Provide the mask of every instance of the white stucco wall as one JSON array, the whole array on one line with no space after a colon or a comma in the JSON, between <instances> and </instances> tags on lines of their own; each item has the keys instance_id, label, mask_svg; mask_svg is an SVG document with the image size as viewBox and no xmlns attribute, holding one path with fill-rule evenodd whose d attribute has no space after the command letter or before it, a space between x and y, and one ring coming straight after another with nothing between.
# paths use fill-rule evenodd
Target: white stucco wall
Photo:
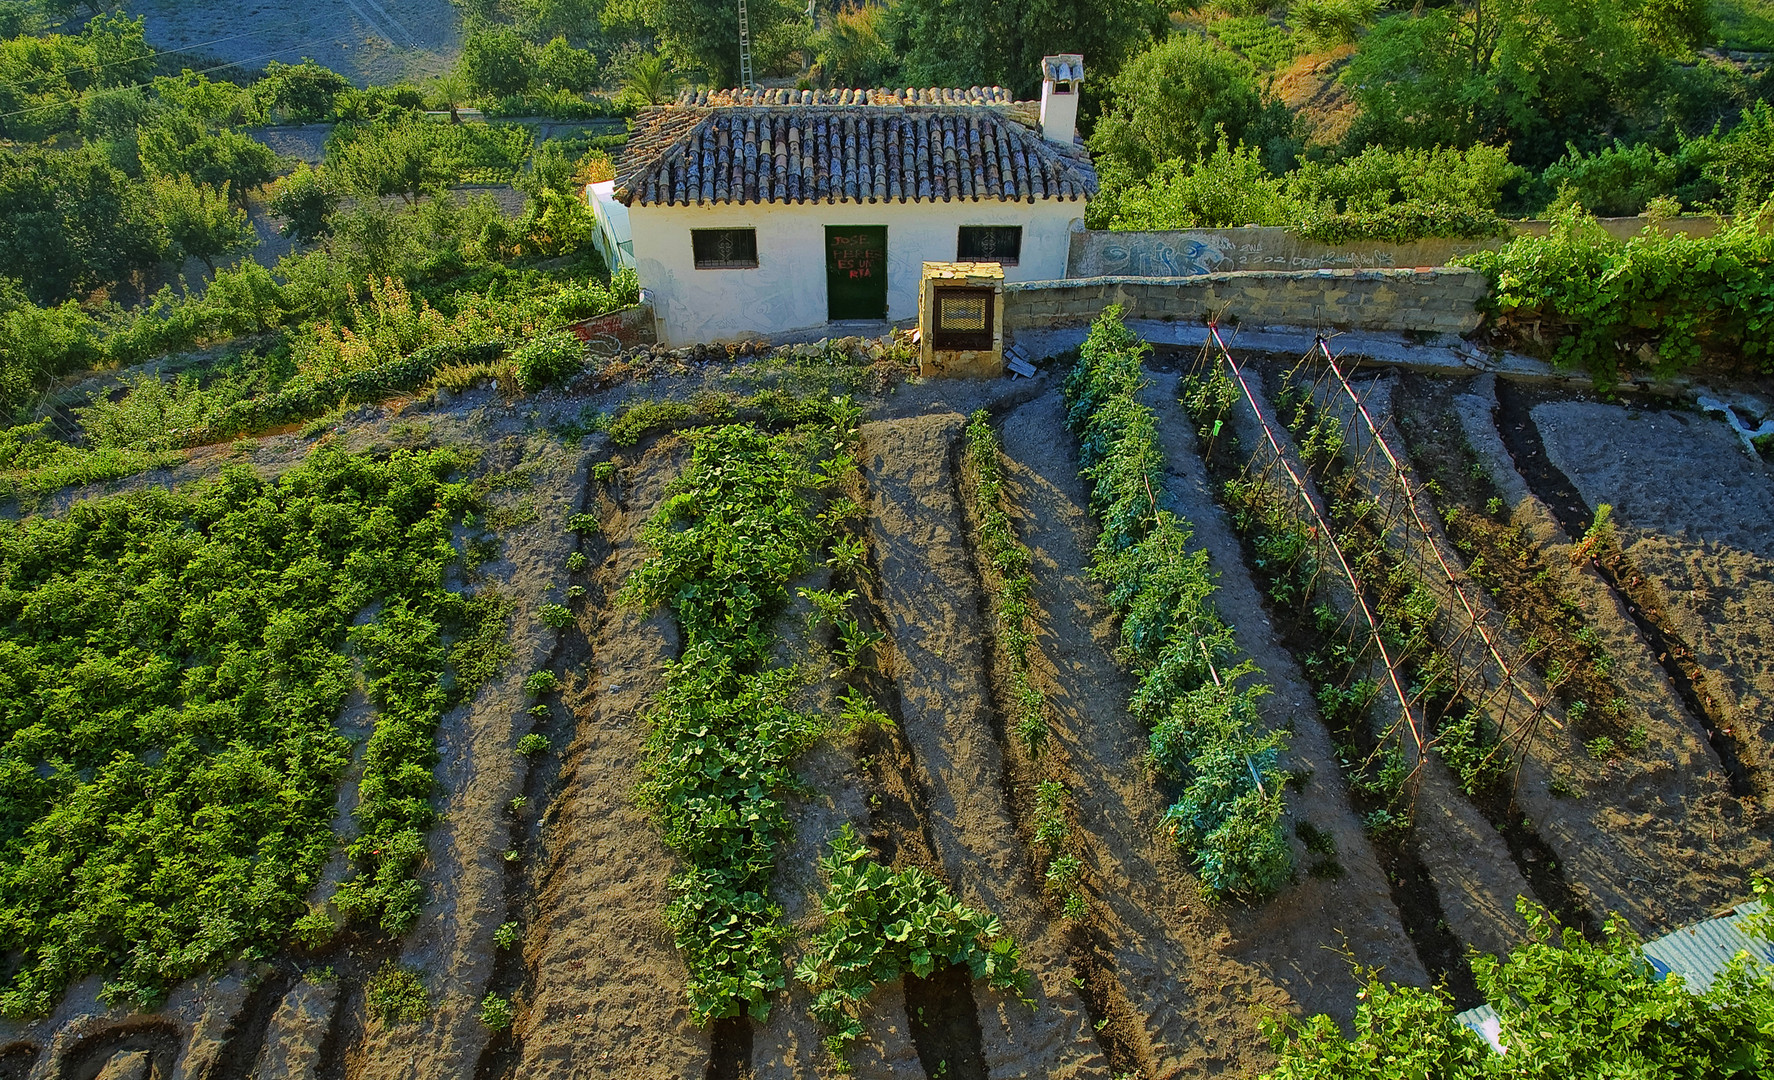
<instances>
[{"instance_id":1,"label":"white stucco wall","mask_svg":"<svg viewBox=\"0 0 1774 1080\"><path fill-rule=\"evenodd\" d=\"M687 206L631 206L629 220L639 282L654 297L660 342L673 346L818 328L827 321L825 226L887 226L888 318L894 322L917 318L918 283L923 261L954 261L960 225L1020 225L1024 228L1018 266L1004 267L1007 282L1049 280L1065 277L1071 225L1083 217L1084 202L1053 200L1017 203L959 201L769 204ZM748 269L695 269L689 232L693 228L756 228L759 266Z\"/></svg>"}]
</instances>

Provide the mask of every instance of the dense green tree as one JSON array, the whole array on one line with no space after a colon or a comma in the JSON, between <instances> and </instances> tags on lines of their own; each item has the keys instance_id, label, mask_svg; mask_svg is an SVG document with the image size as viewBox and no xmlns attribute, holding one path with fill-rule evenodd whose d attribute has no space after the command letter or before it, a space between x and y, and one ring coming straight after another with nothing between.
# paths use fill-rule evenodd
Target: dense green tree
<instances>
[{"instance_id":1,"label":"dense green tree","mask_svg":"<svg viewBox=\"0 0 1774 1080\"><path fill-rule=\"evenodd\" d=\"M280 180L269 205L272 211L286 219L281 229L282 235L305 242L314 240L330 230L329 219L338 206L339 194L329 174L302 163L292 173Z\"/></svg>"},{"instance_id":2,"label":"dense green tree","mask_svg":"<svg viewBox=\"0 0 1774 1080\"><path fill-rule=\"evenodd\" d=\"M596 55L587 50L572 47L564 37L556 36L535 54L535 82L546 89L580 93L591 89L596 85L598 65Z\"/></svg>"},{"instance_id":3,"label":"dense green tree","mask_svg":"<svg viewBox=\"0 0 1774 1080\"><path fill-rule=\"evenodd\" d=\"M350 88L349 80L310 60L304 59L299 65L289 65L274 61L268 62L264 75L254 87L265 110L275 117L288 122L303 123L321 120L333 111L336 98Z\"/></svg>"},{"instance_id":4,"label":"dense green tree","mask_svg":"<svg viewBox=\"0 0 1774 1080\"><path fill-rule=\"evenodd\" d=\"M408 119L394 122L382 122L336 133L328 151L328 168L344 189L360 196L378 197L399 194L410 204L426 193L439 191L453 181L460 169L459 156L448 126L419 119Z\"/></svg>"},{"instance_id":5,"label":"dense green tree","mask_svg":"<svg viewBox=\"0 0 1774 1080\"><path fill-rule=\"evenodd\" d=\"M1145 174L1160 162L1175 160L1190 165L1211 153L1222 130L1234 146L1245 140L1266 110L1249 63L1200 35L1178 32L1129 60L1110 84L1110 103L1089 142L1093 150L1127 165L1136 176Z\"/></svg>"},{"instance_id":6,"label":"dense green tree","mask_svg":"<svg viewBox=\"0 0 1774 1080\"><path fill-rule=\"evenodd\" d=\"M96 89L133 85L145 80L152 70L153 54L146 44L143 20L130 20L119 14L93 18L80 35L21 36L0 42L0 136L35 142L75 127L83 94Z\"/></svg>"},{"instance_id":7,"label":"dense green tree","mask_svg":"<svg viewBox=\"0 0 1774 1080\"><path fill-rule=\"evenodd\" d=\"M1740 123L1727 134L1716 134L1707 141L1703 173L1721 192L1723 206L1740 215L1754 215L1774 194L1774 110L1767 101L1760 101L1751 109L1743 112Z\"/></svg>"},{"instance_id":8,"label":"dense green tree","mask_svg":"<svg viewBox=\"0 0 1774 1080\"><path fill-rule=\"evenodd\" d=\"M1168 6L1147 0L1085 0L1068 4L1053 0L901 0L891 8L907 78L912 84L946 86L1003 85L1028 98L1036 95L1040 84L1039 62L1044 55L1078 52L1085 57L1087 91L1094 92L1093 79L1100 80L1116 73L1124 61L1164 24Z\"/></svg>"},{"instance_id":9,"label":"dense green tree","mask_svg":"<svg viewBox=\"0 0 1774 1080\"><path fill-rule=\"evenodd\" d=\"M167 242L148 193L92 151L61 152L32 148L0 154L0 265L23 280L27 293L36 303L49 304L117 280L160 261Z\"/></svg>"},{"instance_id":10,"label":"dense green tree","mask_svg":"<svg viewBox=\"0 0 1774 1080\"><path fill-rule=\"evenodd\" d=\"M177 262L197 257L213 275L216 258L246 252L257 244L257 238L245 212L230 201L226 185L219 189L196 183L185 177L160 176L151 181L150 190L156 211L162 219L169 243L168 257Z\"/></svg>"},{"instance_id":11,"label":"dense green tree","mask_svg":"<svg viewBox=\"0 0 1774 1080\"><path fill-rule=\"evenodd\" d=\"M536 77L536 59L530 46L511 26L483 26L470 32L465 39L460 60L460 68L473 93L497 98L525 93Z\"/></svg>"},{"instance_id":12,"label":"dense green tree","mask_svg":"<svg viewBox=\"0 0 1774 1080\"><path fill-rule=\"evenodd\" d=\"M188 113L168 110L139 132L141 162L147 171L160 176L184 176L197 183L219 188L227 185L241 201L248 191L267 182L277 173L278 157L269 147L246 135L231 131L208 131L202 123Z\"/></svg>"},{"instance_id":13,"label":"dense green tree","mask_svg":"<svg viewBox=\"0 0 1774 1080\"><path fill-rule=\"evenodd\" d=\"M1350 135L1351 143L1421 146L1511 142L1521 162L1540 167L1563 155L1568 142L1587 152L1599 149L1641 122L1634 114L1658 110L1671 57L1685 57L1710 34L1706 6L1696 0L1472 0L1467 4L1386 18L1366 36L1343 77L1363 113Z\"/></svg>"},{"instance_id":14,"label":"dense green tree","mask_svg":"<svg viewBox=\"0 0 1774 1080\"><path fill-rule=\"evenodd\" d=\"M643 9L643 18L656 36L663 52L681 68L705 71L713 85L728 87L737 85L739 74L739 45L737 7L731 0L648 0ZM802 26L804 6L789 0L759 0L748 4L748 21L755 57L763 50L763 42L779 37L790 24Z\"/></svg>"},{"instance_id":15,"label":"dense green tree","mask_svg":"<svg viewBox=\"0 0 1774 1080\"><path fill-rule=\"evenodd\" d=\"M177 76L164 76L153 80L152 88L158 100L193 115L206 123L226 127L258 123L265 119L264 95L258 87L248 87L229 82L212 80L187 68Z\"/></svg>"}]
</instances>

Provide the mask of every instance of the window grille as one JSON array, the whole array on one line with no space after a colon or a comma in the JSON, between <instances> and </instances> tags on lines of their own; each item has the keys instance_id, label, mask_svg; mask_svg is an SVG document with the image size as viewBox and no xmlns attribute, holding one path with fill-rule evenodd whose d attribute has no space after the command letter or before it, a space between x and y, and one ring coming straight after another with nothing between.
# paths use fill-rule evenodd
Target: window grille
<instances>
[{"instance_id":1,"label":"window grille","mask_svg":"<svg viewBox=\"0 0 1774 1080\"><path fill-rule=\"evenodd\" d=\"M1012 266L1018 264L1022 234L1022 226L962 226L959 230L957 250L957 262L995 262L1005 266Z\"/></svg>"},{"instance_id":2,"label":"window grille","mask_svg":"<svg viewBox=\"0 0 1774 1080\"><path fill-rule=\"evenodd\" d=\"M732 268L753 268L758 267L756 229L691 229L694 263L697 269Z\"/></svg>"}]
</instances>

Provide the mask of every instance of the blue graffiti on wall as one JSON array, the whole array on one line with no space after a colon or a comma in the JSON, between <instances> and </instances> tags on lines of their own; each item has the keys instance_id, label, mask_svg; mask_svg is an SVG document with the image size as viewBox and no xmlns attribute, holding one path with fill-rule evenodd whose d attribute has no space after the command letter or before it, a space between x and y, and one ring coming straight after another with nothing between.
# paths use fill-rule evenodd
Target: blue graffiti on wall
<instances>
[{"instance_id":1,"label":"blue graffiti on wall","mask_svg":"<svg viewBox=\"0 0 1774 1080\"><path fill-rule=\"evenodd\" d=\"M1159 233L1155 234L1138 234L1138 240L1130 243L1108 243L1102 249L1102 273L1115 276L1170 277L1192 276L1212 273L1217 265L1228 259L1232 241L1227 237L1204 234Z\"/></svg>"}]
</instances>

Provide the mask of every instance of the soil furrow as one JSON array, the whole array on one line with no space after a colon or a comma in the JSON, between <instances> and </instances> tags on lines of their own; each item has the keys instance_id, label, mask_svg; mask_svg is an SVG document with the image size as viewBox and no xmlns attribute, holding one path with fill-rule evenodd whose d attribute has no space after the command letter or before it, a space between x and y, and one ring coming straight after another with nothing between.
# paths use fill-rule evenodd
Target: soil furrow
<instances>
[{"instance_id":1,"label":"soil furrow","mask_svg":"<svg viewBox=\"0 0 1774 1080\"><path fill-rule=\"evenodd\" d=\"M1225 921L1209 904L1175 848L1160 835L1164 802L1143 764L1145 731L1127 709L1134 682L1113 660L1119 632L1112 614L1086 577L1095 532L1071 440L1054 436L1064 428L1064 406L1055 392L1012 411L1001 424L1007 486L1019 534L1033 555L1038 654L1032 665L1051 706L1049 753L1072 794L1092 876L1091 914L1075 937L1074 958L1111 986L1138 1026L1138 1044L1150 1061L1146 1071L1155 1078L1252 1066L1251 1052L1259 1045L1249 1001L1279 1006L1283 1000L1261 973L1225 954Z\"/></svg>"},{"instance_id":2,"label":"soil furrow","mask_svg":"<svg viewBox=\"0 0 1774 1080\"><path fill-rule=\"evenodd\" d=\"M1593 561L1574 557L1573 543L1554 514L1521 477L1498 429L1493 377L1486 375L1447 404L1454 416L1418 417L1417 425L1457 423L1472 452L1494 478L1516 524L1544 554L1544 560L1611 658L1613 674L1633 721L1645 732L1645 749L1633 755L1595 763L1586 753L1553 768L1582 776L1587 797L1602 801L1601 823L1630 849L1644 852L1656 873L1628 881L1637 888L1636 904L1625 911L1640 933L1653 933L1706 916L1738 895L1752 869L1769 865L1769 845L1754 823L1754 809L1731 795L1722 765L1657 653L1668 663L1669 645L1644 633L1645 615L1629 610L1630 601L1615 590ZM1433 386L1412 387L1412 398L1441 390Z\"/></svg>"},{"instance_id":3,"label":"soil furrow","mask_svg":"<svg viewBox=\"0 0 1774 1080\"><path fill-rule=\"evenodd\" d=\"M964 421L958 414L938 414L911 420L863 425L861 461L874 501L869 533L879 569L883 627L892 638L902 731L927 795L925 819L950 885L964 901L999 915L1021 944L1025 963L1035 974L1033 1009L990 992L977 995L985 1064L990 1076L1107 1076L1106 1064L1090 1033L1085 1008L1068 981L1062 930L1047 918L1032 884L1033 873L1002 795L1003 762L988 710L987 645L980 622L981 597L949 462Z\"/></svg>"},{"instance_id":4,"label":"soil furrow","mask_svg":"<svg viewBox=\"0 0 1774 1080\"><path fill-rule=\"evenodd\" d=\"M1567 923L1597 933L1596 911L1617 909L1633 897L1629 881L1649 870L1644 860L1618 846L1588 819L1587 807L1574 810L1551 794L1551 761L1581 750L1560 703L1524 658L1523 649L1486 593L1465 574L1463 559L1443 535L1435 507L1430 505L1395 436L1385 434L1392 423L1394 378L1384 377L1353 385L1403 468L1417 503L1415 516L1401 510L1382 526L1382 541L1404 569L1437 598L1433 630L1438 649L1453 662L1459 695L1488 715L1497 730L1508 733L1529 726L1513 789L1505 795L1482 790L1473 798L1504 840L1512 858L1540 901ZM1386 507L1402 496L1389 461L1372 446L1372 436L1341 389L1319 387L1319 405L1340 421L1346 434L1346 457L1361 493ZM1467 603L1514 674L1507 679L1466 612ZM1429 530L1426 536L1414 524L1420 519Z\"/></svg>"},{"instance_id":5,"label":"soil furrow","mask_svg":"<svg viewBox=\"0 0 1774 1080\"><path fill-rule=\"evenodd\" d=\"M1463 1004L1476 1004L1476 991L1462 948L1449 940L1449 931L1465 946L1493 949L1513 944L1522 933L1513 914L1515 898L1531 891L1493 828L1463 795L1441 763L1431 758L1420 769L1416 804L1427 811L1400 843L1372 844L1391 900L1426 975L1447 983ZM1252 451L1251 470L1261 473L1274 455L1248 405L1241 400L1230 409L1229 429L1219 437L1235 460ZM1360 638L1366 631L1348 583L1335 569L1321 568L1317 588ZM1402 706L1386 687L1385 671L1376 657L1372 670L1361 673L1381 688L1371 706L1374 730L1403 730ZM1325 646L1306 611L1275 611L1280 634L1301 656ZM1272 407L1264 406L1272 431L1298 476L1308 475L1287 431L1279 426ZM1343 799L1350 800L1330 735L1326 730L1323 773L1336 777ZM1255 557L1226 524L1221 538L1209 549L1244 552L1247 560ZM1368 753L1373 736L1365 729L1336 731L1342 741ZM1204 498L1210 499L1201 455L1187 459ZM1177 424L1194 440L1194 426L1179 405L1174 405ZM1322 495L1309 480L1306 494L1322 507ZM1266 400L1253 379L1251 390L1259 402ZM1288 486L1282 497L1291 500L1300 497ZM1266 596L1257 594L1252 602L1267 606ZM1277 473L1274 484L1291 483ZM1364 830L1357 832L1364 844L1370 843Z\"/></svg>"},{"instance_id":6,"label":"soil furrow","mask_svg":"<svg viewBox=\"0 0 1774 1080\"><path fill-rule=\"evenodd\" d=\"M1216 485L1207 472L1193 422L1178 401L1175 374L1156 374L1141 400L1155 411L1170 473L1164 491L1174 510L1194 527L1196 543L1210 551L1220 587L1214 598L1223 618L1234 628L1239 647L1258 664L1274 691L1260 702L1266 721L1293 732L1284 767L1304 780L1287 796L1291 818L1330 837L1340 875L1326 868L1320 875L1304 874L1286 893L1256 908L1230 912L1231 952L1282 986L1302 1010L1349 1018L1359 989L1350 962L1385 968L1393 980L1424 985L1429 977L1401 918L1398 897L1377 853L1358 821L1343 784L1332 739L1314 703L1311 688L1246 564L1238 557L1243 547L1214 494ZM1295 856L1302 868L1314 862L1301 841Z\"/></svg>"},{"instance_id":7,"label":"soil furrow","mask_svg":"<svg viewBox=\"0 0 1774 1080\"><path fill-rule=\"evenodd\" d=\"M686 972L662 922L676 861L633 799L645 735L642 715L661 682L663 661L675 654L677 632L669 615L613 606L601 612L592 633L593 658L584 682L562 696L578 720L572 744L562 751L560 793L546 811L535 901L526 919L525 962L531 975L517 1026L523 1053L517 1074L528 1078L561 1076L702 1077L709 1064L709 1036L692 1025L683 989ZM682 464L674 439L657 443L624 470L625 502L604 527L614 549L601 572L604 594L612 596L646 555L636 537Z\"/></svg>"},{"instance_id":8,"label":"soil furrow","mask_svg":"<svg viewBox=\"0 0 1774 1080\"><path fill-rule=\"evenodd\" d=\"M1708 619L1682 619L1679 612L1666 610L1666 589L1659 589L1650 575L1641 573L1624 544L1613 558L1592 562L1651 645L1664 672L1704 734L1730 780L1733 792L1743 798L1764 794L1767 786L1746 756L1760 760L1756 752L1747 753L1735 722L1743 713L1737 703L1748 688L1733 681L1723 670L1723 650L1714 645L1714 657L1720 664L1702 664L1694 649L1708 634ZM1592 500L1550 456L1535 415L1536 397L1504 381L1497 383L1497 427L1519 473L1573 541L1583 537L1594 519L1594 506L1626 492L1605 482L1594 485ZM1666 529L1679 535L1688 531L1679 513L1647 524L1652 532ZM1661 541L1653 540L1645 547L1653 559L1665 549ZM1697 639L1691 643L1683 639L1684 628ZM1672 425L1686 421L1669 412ZM1749 480L1748 469L1732 479ZM1729 571L1722 576L1727 580L1738 576ZM1725 447L1710 447L1717 454ZM1619 494L1606 494L1612 486Z\"/></svg>"}]
</instances>

